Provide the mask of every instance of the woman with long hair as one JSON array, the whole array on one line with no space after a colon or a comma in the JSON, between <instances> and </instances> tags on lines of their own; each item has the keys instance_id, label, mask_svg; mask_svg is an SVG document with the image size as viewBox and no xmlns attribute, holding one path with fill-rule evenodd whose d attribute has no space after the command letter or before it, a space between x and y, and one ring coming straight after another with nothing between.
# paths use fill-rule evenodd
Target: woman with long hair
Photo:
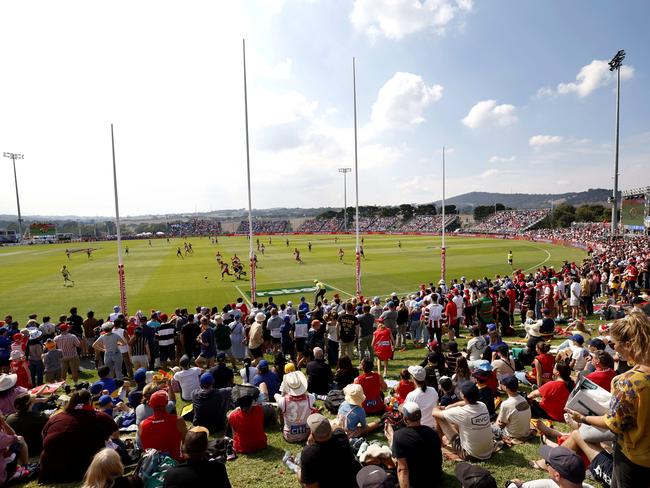
<instances>
[{"instance_id":1,"label":"woman with long hair","mask_svg":"<svg viewBox=\"0 0 650 488\"><path fill-rule=\"evenodd\" d=\"M96 454L87 470L83 480L82 488L129 488L134 486L127 477L124 476L124 468L119 455L113 448L104 448Z\"/></svg>"},{"instance_id":2,"label":"woman with long hair","mask_svg":"<svg viewBox=\"0 0 650 488\"><path fill-rule=\"evenodd\" d=\"M456 395L460 398L462 397L461 391L464 384L468 382L472 382L471 372L466 358L460 357L457 361L456 368L456 372L451 376L452 381L455 386Z\"/></svg>"},{"instance_id":3,"label":"woman with long hair","mask_svg":"<svg viewBox=\"0 0 650 488\"><path fill-rule=\"evenodd\" d=\"M571 392L575 388L575 383L571 376L571 368L562 362L555 365L554 375L559 376L559 380L550 381L542 385L539 389L535 390L528 394L528 399L531 406L531 411L532 417L548 419L564 422L564 416L565 406ZM539 397L540 401L536 401Z\"/></svg>"},{"instance_id":4,"label":"woman with long hair","mask_svg":"<svg viewBox=\"0 0 650 488\"><path fill-rule=\"evenodd\" d=\"M616 320L610 329L615 351L623 361L632 361L636 364L632 369L615 377L612 381L612 399L608 413L602 416L587 416L572 410L567 410L572 418L578 422L600 428L607 428L616 435L616 439L613 460L612 488L620 488L630 486L638 486L650 477L650 416L648 415L650 402L650 319L643 313L635 312L624 318Z\"/></svg>"},{"instance_id":5,"label":"woman with long hair","mask_svg":"<svg viewBox=\"0 0 650 488\"><path fill-rule=\"evenodd\" d=\"M377 322L377 328L373 335L372 345L377 361L377 372L381 371L382 362L384 367L383 372L383 376L387 375L388 362L392 357L395 349L391 330L386 327L380 318Z\"/></svg>"},{"instance_id":6,"label":"woman with long hair","mask_svg":"<svg viewBox=\"0 0 650 488\"><path fill-rule=\"evenodd\" d=\"M434 388L427 386L426 381L426 372L424 368L418 365L407 367L415 389L406 395L405 402L415 402L419 406L422 413L421 424L428 426L435 430L436 428L436 423L432 415L433 410L438 404L438 394Z\"/></svg>"},{"instance_id":7,"label":"woman with long hair","mask_svg":"<svg viewBox=\"0 0 650 488\"><path fill-rule=\"evenodd\" d=\"M359 375L359 369L354 367L353 368L352 360L347 356L343 356L338 359L337 366L334 377L338 389L342 390L346 385L353 383L354 379Z\"/></svg>"},{"instance_id":8,"label":"woman with long hair","mask_svg":"<svg viewBox=\"0 0 650 488\"><path fill-rule=\"evenodd\" d=\"M541 386L547 382L552 381L555 362L555 357L550 352L550 344L546 342L538 342L536 345L536 349L537 355L533 361L533 369L529 372L520 371L515 373L515 376L523 383L527 385L534 385Z\"/></svg>"}]
</instances>

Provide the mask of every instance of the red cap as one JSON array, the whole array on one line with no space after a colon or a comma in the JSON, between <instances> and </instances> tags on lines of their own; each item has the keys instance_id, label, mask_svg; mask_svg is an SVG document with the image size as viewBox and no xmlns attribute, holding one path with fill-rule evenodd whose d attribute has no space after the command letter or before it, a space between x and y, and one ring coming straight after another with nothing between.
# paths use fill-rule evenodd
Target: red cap
<instances>
[{"instance_id":1,"label":"red cap","mask_svg":"<svg viewBox=\"0 0 650 488\"><path fill-rule=\"evenodd\" d=\"M60 325L59 330L62 332L68 331L69 329L69 325L66 323Z\"/></svg>"},{"instance_id":2,"label":"red cap","mask_svg":"<svg viewBox=\"0 0 650 488\"><path fill-rule=\"evenodd\" d=\"M165 315L164 313L160 315L160 318L161 322L166 322L168 321L168 317L166 313Z\"/></svg>"},{"instance_id":3,"label":"red cap","mask_svg":"<svg viewBox=\"0 0 650 488\"><path fill-rule=\"evenodd\" d=\"M22 342L23 337L24 336L20 333L15 333L12 337L13 340L16 341L21 340Z\"/></svg>"},{"instance_id":4,"label":"red cap","mask_svg":"<svg viewBox=\"0 0 650 488\"><path fill-rule=\"evenodd\" d=\"M166 392L162 390L159 390L152 394L150 398L148 403L151 408L156 409L162 409L166 407L168 403L168 396Z\"/></svg>"}]
</instances>

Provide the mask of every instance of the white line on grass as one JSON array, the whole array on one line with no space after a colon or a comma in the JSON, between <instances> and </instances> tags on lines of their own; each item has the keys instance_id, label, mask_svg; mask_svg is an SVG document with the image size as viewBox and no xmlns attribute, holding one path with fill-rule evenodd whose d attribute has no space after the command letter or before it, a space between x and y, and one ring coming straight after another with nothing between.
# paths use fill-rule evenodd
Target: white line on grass
<instances>
[{"instance_id":1,"label":"white line on grass","mask_svg":"<svg viewBox=\"0 0 650 488\"><path fill-rule=\"evenodd\" d=\"M244 300L248 303L248 305L252 307L252 303L251 302L246 295L240 288L238 285L235 285L235 287L239 292L242 296Z\"/></svg>"},{"instance_id":2,"label":"white line on grass","mask_svg":"<svg viewBox=\"0 0 650 488\"><path fill-rule=\"evenodd\" d=\"M526 272L536 268L542 265L550 260L551 256L550 252L547 250L533 245L527 244L527 246L532 247L545 252L547 255L546 259L539 263L531 267L524 270L522 272Z\"/></svg>"},{"instance_id":3,"label":"white line on grass","mask_svg":"<svg viewBox=\"0 0 650 488\"><path fill-rule=\"evenodd\" d=\"M321 282L325 285L335 290L345 294L349 296L350 297L354 297L354 295L347 292L343 290L325 282Z\"/></svg>"}]
</instances>

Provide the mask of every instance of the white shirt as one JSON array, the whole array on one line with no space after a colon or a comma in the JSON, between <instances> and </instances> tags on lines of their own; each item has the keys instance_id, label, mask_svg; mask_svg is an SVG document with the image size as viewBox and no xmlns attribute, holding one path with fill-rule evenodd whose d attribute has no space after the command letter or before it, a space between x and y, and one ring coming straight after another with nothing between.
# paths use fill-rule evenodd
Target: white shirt
<instances>
[{"instance_id":1,"label":"white shirt","mask_svg":"<svg viewBox=\"0 0 650 488\"><path fill-rule=\"evenodd\" d=\"M580 304L580 296L581 292L580 283L578 282L573 282L570 287L570 306L579 306Z\"/></svg>"},{"instance_id":2,"label":"white shirt","mask_svg":"<svg viewBox=\"0 0 650 488\"><path fill-rule=\"evenodd\" d=\"M586 365L586 358L585 353L588 351L583 347L576 346L571 344L570 348L572 352L572 360L575 360L574 369L576 371L583 371Z\"/></svg>"},{"instance_id":3,"label":"white shirt","mask_svg":"<svg viewBox=\"0 0 650 488\"><path fill-rule=\"evenodd\" d=\"M522 488L559 488L559 485L554 482L553 480L549 479L539 479L541 480L536 480L525 482L523 483ZM595 488L591 485L583 482L582 487L585 488ZM511 483L507 488L515 487L515 485Z\"/></svg>"},{"instance_id":4,"label":"white shirt","mask_svg":"<svg viewBox=\"0 0 650 488\"><path fill-rule=\"evenodd\" d=\"M113 332L117 335L126 343L128 341L126 341L124 336L125 332L125 330L121 328L115 328L114 327ZM123 346L118 345L118 350L119 348L120 353L124 354L129 352L129 348L128 344Z\"/></svg>"},{"instance_id":5,"label":"white shirt","mask_svg":"<svg viewBox=\"0 0 650 488\"><path fill-rule=\"evenodd\" d=\"M442 305L441 305L437 303L433 303L428 307L429 311L429 321L432 322L441 320L442 316L443 309Z\"/></svg>"},{"instance_id":6,"label":"white shirt","mask_svg":"<svg viewBox=\"0 0 650 488\"><path fill-rule=\"evenodd\" d=\"M491 428L490 417L489 413L485 404L481 402L474 404L468 404L443 410L444 418L458 426L461 445L470 455L479 459L486 459L490 458L493 452L494 444L494 440Z\"/></svg>"},{"instance_id":7,"label":"white shirt","mask_svg":"<svg viewBox=\"0 0 650 488\"><path fill-rule=\"evenodd\" d=\"M433 387L427 387L426 391L423 392L421 388L416 386L416 389L408 393L405 401L412 401L418 404L422 413L421 424L436 429L436 422L432 414L434 409L438 404L439 396Z\"/></svg>"},{"instance_id":8,"label":"white shirt","mask_svg":"<svg viewBox=\"0 0 650 488\"><path fill-rule=\"evenodd\" d=\"M193 367L186 370L182 370L175 373L173 379L178 382L181 388L181 398L186 401L191 401L191 393L195 390L200 388L200 377L202 373L201 369L197 367Z\"/></svg>"},{"instance_id":9,"label":"white shirt","mask_svg":"<svg viewBox=\"0 0 650 488\"><path fill-rule=\"evenodd\" d=\"M497 420L508 425L504 429L507 435L514 438L525 438L530 432L531 409L525 398L520 395L513 397L509 397L501 403L499 414Z\"/></svg>"},{"instance_id":10,"label":"white shirt","mask_svg":"<svg viewBox=\"0 0 650 488\"><path fill-rule=\"evenodd\" d=\"M461 295L457 295L453 297L452 301L454 302L457 307L457 318L461 318L463 315L464 304L464 300L462 296Z\"/></svg>"}]
</instances>

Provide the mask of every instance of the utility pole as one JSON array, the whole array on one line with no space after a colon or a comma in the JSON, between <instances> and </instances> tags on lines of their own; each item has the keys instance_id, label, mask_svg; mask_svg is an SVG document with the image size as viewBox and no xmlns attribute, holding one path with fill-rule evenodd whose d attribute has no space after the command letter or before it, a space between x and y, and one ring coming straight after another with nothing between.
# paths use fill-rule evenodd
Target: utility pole
<instances>
[{"instance_id":1,"label":"utility pole","mask_svg":"<svg viewBox=\"0 0 650 488\"><path fill-rule=\"evenodd\" d=\"M343 174L344 180L344 231L347 231L347 182L346 177L347 179L347 173L352 172L351 168L345 167L338 169L338 172Z\"/></svg>"},{"instance_id":2,"label":"utility pole","mask_svg":"<svg viewBox=\"0 0 650 488\"><path fill-rule=\"evenodd\" d=\"M13 165L14 176L17 205L18 221L19 237L19 241L22 241L22 218L21 214L19 196L17 178L15 160L18 159L24 159L24 155L20 153L16 153L4 152L3 155L4 157L12 159Z\"/></svg>"}]
</instances>

